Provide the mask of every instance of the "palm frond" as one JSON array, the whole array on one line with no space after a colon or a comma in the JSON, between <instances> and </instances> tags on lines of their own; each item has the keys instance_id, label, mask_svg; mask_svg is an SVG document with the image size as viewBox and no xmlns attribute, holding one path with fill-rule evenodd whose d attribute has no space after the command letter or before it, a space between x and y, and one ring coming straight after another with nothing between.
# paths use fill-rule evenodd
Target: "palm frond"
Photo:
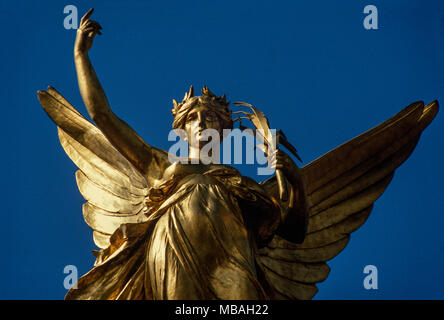
<instances>
[{"instance_id":1,"label":"palm frond","mask_svg":"<svg viewBox=\"0 0 444 320\"><path fill-rule=\"evenodd\" d=\"M246 119L250 120L253 124L255 128L253 131L256 137L260 138L263 141L265 148L261 148L268 156L272 154L277 147L278 144L282 144L286 148L300 161L302 161L298 154L296 149L288 140L282 130L276 130L276 145L273 145L273 137L268 120L263 113L258 109L250 104L243 102L234 102L233 105L240 107L246 107L250 108L253 112L240 111L232 112L238 114L244 114L245 116L235 119L235 121L239 119ZM245 129L247 127L241 126Z\"/></svg>"}]
</instances>

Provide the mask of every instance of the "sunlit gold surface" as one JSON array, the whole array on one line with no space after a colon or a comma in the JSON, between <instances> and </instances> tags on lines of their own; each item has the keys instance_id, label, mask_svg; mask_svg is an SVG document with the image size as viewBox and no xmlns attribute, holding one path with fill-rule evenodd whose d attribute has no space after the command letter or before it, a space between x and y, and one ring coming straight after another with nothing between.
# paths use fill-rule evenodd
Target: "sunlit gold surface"
<instances>
[{"instance_id":1,"label":"sunlit gold surface","mask_svg":"<svg viewBox=\"0 0 444 320\"><path fill-rule=\"evenodd\" d=\"M345 248L352 232L361 226L370 214L375 200L382 194L392 178L395 169L407 159L415 147L421 133L434 118L439 108L436 100L425 107L422 102L413 103L389 120L331 151L298 170L290 158L282 154L278 160L287 184L288 200L282 202L276 176L259 184L229 166L220 164L170 164L167 152L148 145L126 124L112 112L87 54L100 25L89 19L90 11L82 20L75 44L75 61L82 98L96 126L89 122L53 88L38 92L38 97L45 111L57 125L62 146L77 167L76 180L81 193L87 201L83 207L84 219L93 230L94 241L101 250L95 253L97 259L94 268L79 280L77 288L69 291L65 299L311 299L317 292L316 284L328 277L329 269L326 263ZM175 111L179 114L180 105L175 102Z\"/></svg>"}]
</instances>

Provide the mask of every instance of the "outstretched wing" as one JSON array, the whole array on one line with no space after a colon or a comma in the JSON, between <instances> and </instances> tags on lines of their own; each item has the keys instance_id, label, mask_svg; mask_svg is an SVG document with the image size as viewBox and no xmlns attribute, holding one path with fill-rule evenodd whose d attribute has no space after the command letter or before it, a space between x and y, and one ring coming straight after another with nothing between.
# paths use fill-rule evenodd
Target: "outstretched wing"
<instances>
[{"instance_id":1,"label":"outstretched wing","mask_svg":"<svg viewBox=\"0 0 444 320\"><path fill-rule=\"evenodd\" d=\"M100 248L107 248L110 243L110 237L121 224L143 222L147 220L145 199L147 195L149 186L147 181L132 164L117 151L106 138L101 131L86 119L64 98L53 88L49 87L47 91L38 91L39 101L50 118L57 124L60 141L67 154L79 169L76 173L76 179L80 192L87 201L83 206L83 215L86 222L94 231L93 235L95 244Z\"/></svg>"},{"instance_id":2,"label":"outstretched wing","mask_svg":"<svg viewBox=\"0 0 444 320\"><path fill-rule=\"evenodd\" d=\"M309 227L303 244L295 244L275 236L268 246L260 250L259 260L266 277L273 290L276 299L311 299L317 292L316 283L326 279L330 270L326 262L341 252L350 240L350 234L361 226L367 219L372 209L374 201L382 194L392 179L395 169L407 159L414 149L422 132L434 118L438 111L438 102L434 101L426 106L421 102L413 103L387 121L329 152L301 169L306 181L310 207ZM264 187L277 198L277 188L275 178L265 183Z\"/></svg>"}]
</instances>

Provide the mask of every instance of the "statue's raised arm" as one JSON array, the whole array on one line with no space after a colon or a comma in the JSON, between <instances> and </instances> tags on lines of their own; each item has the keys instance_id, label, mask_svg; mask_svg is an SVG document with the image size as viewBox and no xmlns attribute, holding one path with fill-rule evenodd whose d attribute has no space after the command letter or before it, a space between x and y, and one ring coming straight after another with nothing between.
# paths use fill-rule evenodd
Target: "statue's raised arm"
<instances>
[{"instance_id":1,"label":"statue's raised arm","mask_svg":"<svg viewBox=\"0 0 444 320\"><path fill-rule=\"evenodd\" d=\"M152 166L153 162L161 168L154 168L159 177L168 164L165 160L165 153L152 147L147 145L131 127L113 113L110 107L106 96L92 65L88 56L88 52L92 46L93 41L96 34L101 35L102 28L98 22L89 19L93 12L91 8L81 19L80 26L77 32L74 50L74 56L80 92L86 107L92 119L99 128L115 148L133 164L140 172L146 176L154 174Z\"/></svg>"},{"instance_id":2,"label":"statue's raised arm","mask_svg":"<svg viewBox=\"0 0 444 320\"><path fill-rule=\"evenodd\" d=\"M76 175L77 184L82 195L88 201L83 206L83 215L88 225L94 230L93 235L95 244L102 249L109 248L112 234L128 223L141 223L149 219L147 202L149 188L161 179L166 167L170 165L167 152L148 145L123 121L112 112L105 95L87 55L96 34L100 34L101 25L88 19L92 12L92 8L82 19L75 43L75 60L81 93L86 106L97 127L89 121L56 90L51 87L38 91L38 98L43 108L50 118L57 124L60 141L66 153L78 168Z\"/></svg>"}]
</instances>

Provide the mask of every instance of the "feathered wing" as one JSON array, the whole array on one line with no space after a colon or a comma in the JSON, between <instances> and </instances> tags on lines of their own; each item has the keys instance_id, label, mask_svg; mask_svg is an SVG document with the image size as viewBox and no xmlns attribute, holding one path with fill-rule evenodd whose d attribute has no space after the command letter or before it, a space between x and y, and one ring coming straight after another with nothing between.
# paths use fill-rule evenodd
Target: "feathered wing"
<instances>
[{"instance_id":1,"label":"feathered wing","mask_svg":"<svg viewBox=\"0 0 444 320\"><path fill-rule=\"evenodd\" d=\"M60 141L66 153L79 169L76 173L76 179L80 192L87 201L83 206L83 215L86 222L94 231L93 235L95 244L102 249L107 248L110 243L110 237L121 224L144 222L148 219L146 214L147 208L145 202L147 196L149 185L146 178L124 157L113 147L100 130L86 119L65 99L53 88L49 87L47 91L38 91L38 99L46 112L57 125Z\"/></svg>"},{"instance_id":2,"label":"feathered wing","mask_svg":"<svg viewBox=\"0 0 444 320\"><path fill-rule=\"evenodd\" d=\"M395 170L407 159L414 149L422 132L434 118L438 111L438 102L434 101L426 106L421 102L413 103L393 117L374 128L340 146L300 169L306 181L310 207L308 232L303 244L294 244L276 235L268 246L260 250L259 262L276 299L311 299L317 292L316 283L326 279L330 270L326 262L341 252L349 242L351 233L360 227L367 219L372 209L374 201L382 194L392 179ZM265 188L278 199L276 179L271 179L264 183Z\"/></svg>"}]
</instances>

